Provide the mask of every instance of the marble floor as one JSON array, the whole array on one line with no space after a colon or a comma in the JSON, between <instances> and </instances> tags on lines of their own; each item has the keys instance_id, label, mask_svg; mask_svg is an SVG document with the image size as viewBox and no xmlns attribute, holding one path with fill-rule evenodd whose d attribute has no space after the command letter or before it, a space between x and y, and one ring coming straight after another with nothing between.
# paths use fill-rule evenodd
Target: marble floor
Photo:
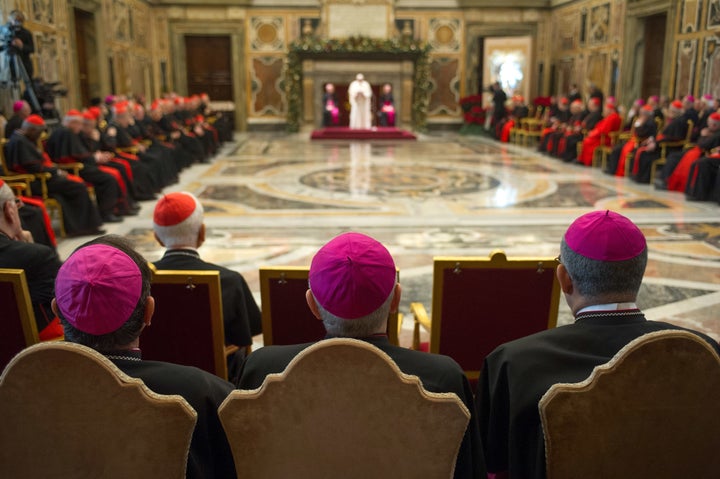
<instances>
[{"instance_id":1,"label":"marble floor","mask_svg":"<svg viewBox=\"0 0 720 479\"><path fill-rule=\"evenodd\" d=\"M181 182L167 191L186 190L198 195L206 209L207 240L200 252L205 259L227 266L243 274L259 300L258 267L265 265L308 265L317 248L337 234L352 230L364 232L382 241L392 253L401 272L403 291L401 312L406 314L401 342L409 346L411 322L408 312L409 302L431 303L433 255L485 256L495 249L504 249L508 256L557 256L562 233L576 217L590 210L609 208L628 216L640 226L649 241L649 263L638 303L650 319L663 320L703 331L720 340L720 205L685 201L683 194L661 191L620 178L610 177L595 169L565 164L521 147L502 145L486 138L451 134L419 135L417 141L385 141L354 143L343 141L310 141L309 131L296 134L239 134L210 165L196 165L182 173ZM159 258L163 251L152 238L152 203L145 202L139 215L109 226L108 232L130 236L149 261ZM82 240L63 240L58 248L64 259ZM561 301L559 325L572 320L568 307Z\"/></svg>"}]
</instances>

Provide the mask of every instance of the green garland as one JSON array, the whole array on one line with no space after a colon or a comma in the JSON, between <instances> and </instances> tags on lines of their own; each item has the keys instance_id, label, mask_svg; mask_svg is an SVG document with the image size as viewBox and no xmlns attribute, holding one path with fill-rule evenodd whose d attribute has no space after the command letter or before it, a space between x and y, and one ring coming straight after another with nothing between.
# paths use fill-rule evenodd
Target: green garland
<instances>
[{"instance_id":1,"label":"green garland","mask_svg":"<svg viewBox=\"0 0 720 479\"><path fill-rule=\"evenodd\" d=\"M385 40L366 37L352 37L345 39L322 40L315 37L307 37L290 44L284 74L284 80L288 103L287 122L288 132L299 132L302 107L302 59L323 57L321 58L346 57L350 54L362 54L363 58L395 59L400 55L414 59L414 84L411 111L413 128L418 131L426 130L427 111L431 89L430 74L429 45L409 39L393 39Z\"/></svg>"}]
</instances>

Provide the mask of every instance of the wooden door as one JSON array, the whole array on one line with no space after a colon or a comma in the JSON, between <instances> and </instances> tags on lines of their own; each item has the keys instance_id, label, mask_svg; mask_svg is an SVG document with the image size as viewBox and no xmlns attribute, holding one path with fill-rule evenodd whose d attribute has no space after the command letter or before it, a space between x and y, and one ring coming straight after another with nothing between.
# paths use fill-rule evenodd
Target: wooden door
<instances>
[{"instance_id":1,"label":"wooden door","mask_svg":"<svg viewBox=\"0 0 720 479\"><path fill-rule=\"evenodd\" d=\"M77 63L80 94L80 100L82 105L89 105L90 98L101 95L98 68L98 62L95 18L93 13L75 8L73 12L74 16L76 49L78 63Z\"/></svg>"},{"instance_id":2,"label":"wooden door","mask_svg":"<svg viewBox=\"0 0 720 479\"><path fill-rule=\"evenodd\" d=\"M206 36L200 35L185 35L188 95L206 92L213 101L234 101L233 94L233 85L231 59L231 44L229 35Z\"/></svg>"},{"instance_id":3,"label":"wooden door","mask_svg":"<svg viewBox=\"0 0 720 479\"><path fill-rule=\"evenodd\" d=\"M644 41L645 45L644 52L642 89L641 94L644 99L651 95L660 95L663 70L668 63L665 62L663 57L666 31L667 15L664 13L645 17L645 37Z\"/></svg>"}]
</instances>

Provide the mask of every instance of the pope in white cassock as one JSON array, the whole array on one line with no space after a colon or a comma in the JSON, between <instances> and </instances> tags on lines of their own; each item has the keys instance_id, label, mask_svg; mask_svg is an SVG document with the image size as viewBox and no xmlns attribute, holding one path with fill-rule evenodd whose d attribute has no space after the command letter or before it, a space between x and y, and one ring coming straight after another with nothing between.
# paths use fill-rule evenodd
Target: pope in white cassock
<instances>
[{"instance_id":1,"label":"pope in white cassock","mask_svg":"<svg viewBox=\"0 0 720 479\"><path fill-rule=\"evenodd\" d=\"M352 129L370 129L372 124L371 109L372 90L370 85L364 78L363 74L357 74L356 79L348 86L348 95L351 106L349 127Z\"/></svg>"}]
</instances>

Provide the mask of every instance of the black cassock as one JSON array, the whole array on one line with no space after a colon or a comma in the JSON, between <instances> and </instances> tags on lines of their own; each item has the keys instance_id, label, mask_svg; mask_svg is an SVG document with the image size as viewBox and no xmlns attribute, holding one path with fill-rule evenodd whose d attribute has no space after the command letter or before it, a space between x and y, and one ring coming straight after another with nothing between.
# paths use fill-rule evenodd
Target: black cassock
<instances>
[{"instance_id":1,"label":"black cassock","mask_svg":"<svg viewBox=\"0 0 720 479\"><path fill-rule=\"evenodd\" d=\"M32 173L49 172L52 176L47 182L48 194L61 204L66 232L70 235L97 234L102 223L96 207L90 199L85 183L81 181L75 181L66 177L59 176L56 167L50 166L33 142L20 133L15 131L6 147L6 156L8 167L14 171L22 173ZM41 182L37 180L32 183L33 195L41 196Z\"/></svg>"},{"instance_id":2,"label":"black cassock","mask_svg":"<svg viewBox=\"0 0 720 479\"><path fill-rule=\"evenodd\" d=\"M685 329L667 323L648 321L638 309L625 311L578 314L575 323L545 331L501 345L486 357L476 398L477 409L488 472L498 473L508 471L510 479L545 479L545 462L544 439L538 406L541 397L554 383L573 383L585 380L596 366L607 362L625 345L639 336L654 331L670 329ZM700 333L692 331L704 338L715 350L720 352L720 346L712 339Z\"/></svg>"},{"instance_id":3,"label":"black cassock","mask_svg":"<svg viewBox=\"0 0 720 479\"><path fill-rule=\"evenodd\" d=\"M236 475L232 453L217 413L218 408L233 389L233 385L211 374L196 368L156 361L141 361L137 351L117 351L106 353L119 369L129 376L141 379L149 389L158 394L167 395L177 394L183 397L197 413L197 421L191 441L186 474L187 479L234 479ZM129 359L117 359L125 356Z\"/></svg>"}]
</instances>

